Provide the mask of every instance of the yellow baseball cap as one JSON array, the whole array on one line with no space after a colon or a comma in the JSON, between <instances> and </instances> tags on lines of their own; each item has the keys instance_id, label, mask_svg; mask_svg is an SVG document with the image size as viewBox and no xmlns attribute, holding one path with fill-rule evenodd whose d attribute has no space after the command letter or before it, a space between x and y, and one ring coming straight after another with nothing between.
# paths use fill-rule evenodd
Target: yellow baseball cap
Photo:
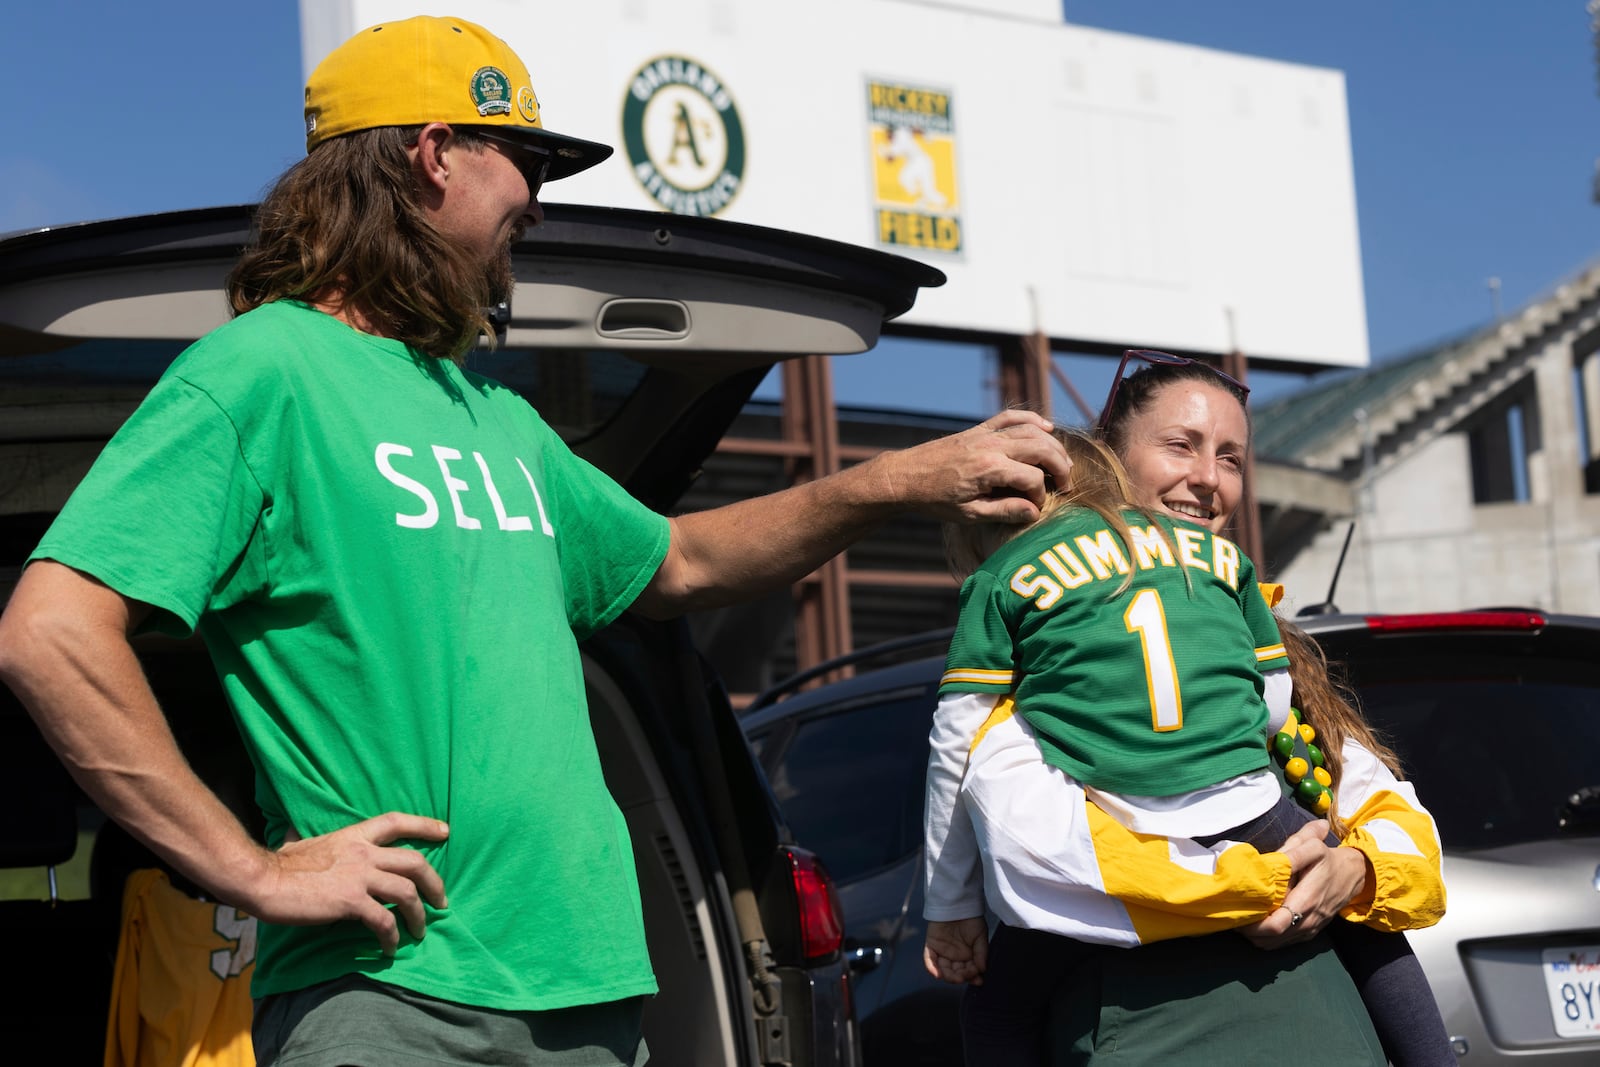
<instances>
[{"instance_id":1,"label":"yellow baseball cap","mask_svg":"<svg viewBox=\"0 0 1600 1067\"><path fill-rule=\"evenodd\" d=\"M546 131L541 123L539 104L524 63L504 41L474 23L454 18L422 16L376 25L358 33L327 56L312 73L305 87L305 115L308 152L327 139L366 129L443 122L455 125L489 127L552 153L548 181L572 175L605 160L614 150L609 146Z\"/></svg>"}]
</instances>

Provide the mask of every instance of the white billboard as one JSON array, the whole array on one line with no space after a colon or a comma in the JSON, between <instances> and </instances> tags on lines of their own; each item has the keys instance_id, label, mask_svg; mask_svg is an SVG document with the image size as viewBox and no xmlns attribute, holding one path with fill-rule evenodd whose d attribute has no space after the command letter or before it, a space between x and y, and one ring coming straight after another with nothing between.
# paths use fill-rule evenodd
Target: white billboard
<instances>
[{"instance_id":1,"label":"white billboard","mask_svg":"<svg viewBox=\"0 0 1600 1067\"><path fill-rule=\"evenodd\" d=\"M1339 366L1364 366L1369 358L1343 73L1061 24L1039 0L996 0L984 9L903 0L817 0L801 6L745 0L598 0L562 5L496 0L455 0L448 13L481 23L508 41L527 62L548 128L616 145L613 160L549 189L548 199L699 214L795 230L917 257L947 272L949 284L924 293L905 322L946 330L1025 334L1041 328L1055 340L1223 353L1236 345L1250 357ZM349 35L364 26L439 9L405 0L301 0L303 54L307 70Z\"/></svg>"}]
</instances>

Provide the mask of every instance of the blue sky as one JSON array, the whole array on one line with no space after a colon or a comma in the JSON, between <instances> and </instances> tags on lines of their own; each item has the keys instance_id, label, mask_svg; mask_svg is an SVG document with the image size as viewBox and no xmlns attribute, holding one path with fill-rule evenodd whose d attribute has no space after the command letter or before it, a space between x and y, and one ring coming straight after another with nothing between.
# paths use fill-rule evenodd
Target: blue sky
<instances>
[{"instance_id":1,"label":"blue sky","mask_svg":"<svg viewBox=\"0 0 1600 1067\"><path fill-rule=\"evenodd\" d=\"M1378 361L1481 324L1493 316L1490 277L1500 278L1500 300L1508 311L1552 288L1600 253L1591 185L1600 139L1595 52L1583 0L1351 0L1336 4L1285 3L1276 0L1064 0L1064 17L1073 23L1344 70L1347 82L1371 349ZM172 0L155 3L59 0L8 9L0 96L10 104L12 134L0 150L0 231L84 219L251 200L302 152L297 5L291 0L242 4ZM901 343L865 359L835 360L836 388L842 402L983 415L989 407L984 362L971 348L936 349ZM1104 359L1068 358L1067 371L1090 396L1102 392L1111 368ZM1276 394L1290 382L1257 379L1258 394ZM924 383L907 401L908 381Z\"/></svg>"}]
</instances>

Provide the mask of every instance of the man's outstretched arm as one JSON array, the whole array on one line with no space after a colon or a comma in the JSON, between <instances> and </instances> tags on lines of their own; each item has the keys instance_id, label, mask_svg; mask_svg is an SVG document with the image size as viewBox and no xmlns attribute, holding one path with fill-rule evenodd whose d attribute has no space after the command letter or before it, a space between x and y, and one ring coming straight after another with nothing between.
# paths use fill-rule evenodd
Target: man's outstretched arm
<instances>
[{"instance_id":1,"label":"man's outstretched arm","mask_svg":"<svg viewBox=\"0 0 1600 1067\"><path fill-rule=\"evenodd\" d=\"M634 605L641 613L659 618L741 600L800 580L891 516L908 510L941 519L1024 523L1036 518L1045 495L1047 475L1064 484L1070 465L1047 420L1032 412L1007 411L963 432L900 451L887 452L831 476L770 495L672 519L672 543L659 570Z\"/></svg>"}]
</instances>

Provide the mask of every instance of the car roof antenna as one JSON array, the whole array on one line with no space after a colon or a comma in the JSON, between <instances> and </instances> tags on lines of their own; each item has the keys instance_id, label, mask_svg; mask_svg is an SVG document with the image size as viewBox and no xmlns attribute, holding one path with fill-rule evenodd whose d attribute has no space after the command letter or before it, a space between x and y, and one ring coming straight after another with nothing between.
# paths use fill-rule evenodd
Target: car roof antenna
<instances>
[{"instance_id":1,"label":"car roof antenna","mask_svg":"<svg viewBox=\"0 0 1600 1067\"><path fill-rule=\"evenodd\" d=\"M1303 607L1296 614L1300 616L1320 615L1337 613L1338 610L1334 602L1334 594L1346 557L1356 524L1353 519L1348 526L1343 545L1330 582L1330 586L1324 602Z\"/></svg>"}]
</instances>

